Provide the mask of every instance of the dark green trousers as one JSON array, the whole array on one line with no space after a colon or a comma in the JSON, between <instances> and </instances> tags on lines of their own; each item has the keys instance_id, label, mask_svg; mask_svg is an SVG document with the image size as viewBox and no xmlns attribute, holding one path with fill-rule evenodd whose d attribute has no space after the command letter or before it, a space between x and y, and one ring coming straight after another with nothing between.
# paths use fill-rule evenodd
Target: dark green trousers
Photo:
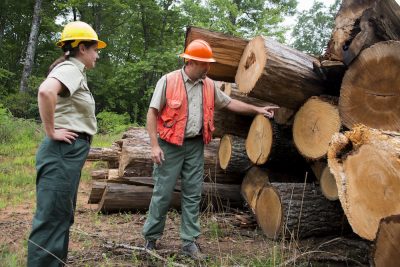
<instances>
[{"instance_id":1,"label":"dark green trousers","mask_svg":"<svg viewBox=\"0 0 400 267\"><path fill-rule=\"evenodd\" d=\"M143 235L146 240L155 240L161 237L165 226L166 216L168 211L176 181L179 176L181 177L181 208L182 212L181 216L180 235L184 245L195 240L200 234L199 210L200 206L204 167L204 144L202 138L197 138L185 140L182 146L177 146L159 139L160 146L164 153L165 161L160 165L154 165L153 175L154 183L154 188L147 219L143 228Z\"/></svg>"},{"instance_id":2,"label":"dark green trousers","mask_svg":"<svg viewBox=\"0 0 400 267\"><path fill-rule=\"evenodd\" d=\"M37 267L63 266L62 262L66 261L67 257L69 238L69 230L74 220L74 213L81 171L89 151L90 145L87 141L81 139L77 139L71 144L52 140L46 137L39 148L36 157L36 162L37 176L36 183L37 203L36 212L33 219L32 228L28 242L28 267L39 266Z\"/></svg>"}]
</instances>

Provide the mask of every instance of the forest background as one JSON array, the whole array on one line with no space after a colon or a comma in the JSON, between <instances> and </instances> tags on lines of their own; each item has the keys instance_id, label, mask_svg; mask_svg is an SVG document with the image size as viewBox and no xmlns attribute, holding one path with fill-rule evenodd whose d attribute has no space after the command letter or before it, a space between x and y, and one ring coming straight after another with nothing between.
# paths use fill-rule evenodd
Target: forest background
<instances>
[{"instance_id":1,"label":"forest background","mask_svg":"<svg viewBox=\"0 0 400 267\"><path fill-rule=\"evenodd\" d=\"M273 37L279 41L305 52L317 56L322 53L331 33L335 14L340 1L338 0L331 6L325 7L322 2L314 1L311 9L296 13L298 1L294 0L129 0L97 0L93 1L71 0L23 0L19 1L3 0L0 4L0 107L2 116L28 119L40 122L36 96L38 87L45 77L50 64L61 55L61 50L55 46L64 25L71 20L81 20L91 24L101 39L108 43L108 47L101 51L96 68L88 72L89 86L96 100L96 112L100 127L100 134L112 130L121 129L120 125L144 125L148 105L157 80L164 74L182 66L183 62L177 55L183 51L186 30L187 26L198 26L236 36L250 39L260 34ZM294 27L290 29L284 22L286 17L295 15L297 19Z\"/></svg>"}]
</instances>

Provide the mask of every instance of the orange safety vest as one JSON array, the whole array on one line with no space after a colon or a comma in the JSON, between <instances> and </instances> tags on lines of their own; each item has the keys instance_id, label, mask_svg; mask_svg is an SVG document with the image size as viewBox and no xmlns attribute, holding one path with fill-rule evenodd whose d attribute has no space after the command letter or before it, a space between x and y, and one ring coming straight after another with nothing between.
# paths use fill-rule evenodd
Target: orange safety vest
<instances>
[{"instance_id":1,"label":"orange safety vest","mask_svg":"<svg viewBox=\"0 0 400 267\"><path fill-rule=\"evenodd\" d=\"M183 144L186 125L188 117L188 99L181 70L177 70L166 75L166 104L163 110L159 114L157 121L157 130L160 138L172 144L181 145ZM206 77L203 81L202 95L203 107L203 140L206 145L211 141L214 129L214 82L210 79Z\"/></svg>"}]
</instances>

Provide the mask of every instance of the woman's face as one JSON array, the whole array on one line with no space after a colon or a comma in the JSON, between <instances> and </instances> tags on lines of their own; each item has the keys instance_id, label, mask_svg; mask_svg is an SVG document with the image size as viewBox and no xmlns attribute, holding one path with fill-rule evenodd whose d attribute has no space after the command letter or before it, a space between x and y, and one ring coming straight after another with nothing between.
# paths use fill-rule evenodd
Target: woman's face
<instances>
[{"instance_id":1,"label":"woman's face","mask_svg":"<svg viewBox=\"0 0 400 267\"><path fill-rule=\"evenodd\" d=\"M97 44L95 44L89 47L84 46L86 45L80 44L79 47L81 57L80 58L81 60L84 64L87 69L91 69L95 67L96 60L99 58Z\"/></svg>"}]
</instances>

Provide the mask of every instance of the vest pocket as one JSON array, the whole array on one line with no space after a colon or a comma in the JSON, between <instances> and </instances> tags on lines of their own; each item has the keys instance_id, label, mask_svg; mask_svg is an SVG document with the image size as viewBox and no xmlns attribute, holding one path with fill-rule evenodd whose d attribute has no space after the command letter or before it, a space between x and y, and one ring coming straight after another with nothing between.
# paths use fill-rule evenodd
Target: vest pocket
<instances>
[{"instance_id":1,"label":"vest pocket","mask_svg":"<svg viewBox=\"0 0 400 267\"><path fill-rule=\"evenodd\" d=\"M176 123L182 102L181 100L167 99L167 104L163 113L161 117L163 121L163 126L167 128L172 128L175 123Z\"/></svg>"}]
</instances>

